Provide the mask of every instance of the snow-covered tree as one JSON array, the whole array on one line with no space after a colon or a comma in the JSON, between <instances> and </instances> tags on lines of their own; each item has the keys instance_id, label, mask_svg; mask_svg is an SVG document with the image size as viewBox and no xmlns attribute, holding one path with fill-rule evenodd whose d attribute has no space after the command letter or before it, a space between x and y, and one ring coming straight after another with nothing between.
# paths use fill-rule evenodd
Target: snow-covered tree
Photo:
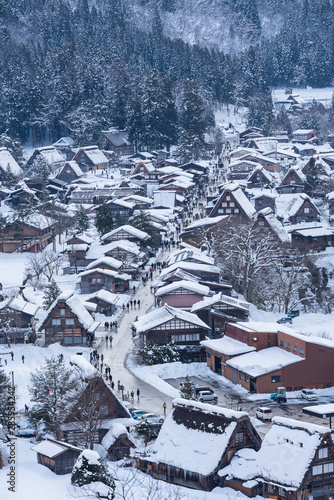
<instances>
[{"instance_id":1,"label":"snow-covered tree","mask_svg":"<svg viewBox=\"0 0 334 500\"><path fill-rule=\"evenodd\" d=\"M187 375L184 382L182 386L182 388L180 388L180 396L185 399L192 400L196 399L195 390L195 385L191 381L188 375Z\"/></svg>"},{"instance_id":2,"label":"snow-covered tree","mask_svg":"<svg viewBox=\"0 0 334 500\"><path fill-rule=\"evenodd\" d=\"M67 368L62 357L54 358L45 360L45 364L31 375L31 382L29 388L33 404L29 412L29 419L34 426L37 427L44 425L55 433L57 438L59 438L60 426L68 414L70 410L76 395L77 380L73 371Z\"/></svg>"},{"instance_id":3,"label":"snow-covered tree","mask_svg":"<svg viewBox=\"0 0 334 500\"><path fill-rule=\"evenodd\" d=\"M79 232L83 232L89 229L89 218L83 206L81 205L80 204L76 210L74 218L75 224L75 229Z\"/></svg>"},{"instance_id":4,"label":"snow-covered tree","mask_svg":"<svg viewBox=\"0 0 334 500\"><path fill-rule=\"evenodd\" d=\"M57 284L54 280L50 280L52 281L45 287L45 289L43 297L43 309L47 310L57 298L60 295L61 291Z\"/></svg>"},{"instance_id":5,"label":"snow-covered tree","mask_svg":"<svg viewBox=\"0 0 334 500\"><path fill-rule=\"evenodd\" d=\"M2 368L0 368L0 424L6 427L8 422L8 406L7 404L9 395L10 381L8 377Z\"/></svg>"},{"instance_id":6,"label":"snow-covered tree","mask_svg":"<svg viewBox=\"0 0 334 500\"><path fill-rule=\"evenodd\" d=\"M95 225L100 235L102 236L112 230L114 226L114 223L111 210L110 208L110 204L109 204L105 202L101 205L99 205L98 210L95 221Z\"/></svg>"},{"instance_id":7,"label":"snow-covered tree","mask_svg":"<svg viewBox=\"0 0 334 500\"><path fill-rule=\"evenodd\" d=\"M173 342L163 345L159 345L149 342L139 351L142 357L143 364L150 365L168 363L180 360L180 352L177 346Z\"/></svg>"},{"instance_id":8,"label":"snow-covered tree","mask_svg":"<svg viewBox=\"0 0 334 500\"><path fill-rule=\"evenodd\" d=\"M114 498L115 482L111 475L106 462L96 451L88 450L84 450L79 456L72 470L71 481L73 485L81 487L96 482L102 482L110 488L110 497L108 494L108 500Z\"/></svg>"},{"instance_id":9,"label":"snow-covered tree","mask_svg":"<svg viewBox=\"0 0 334 500\"><path fill-rule=\"evenodd\" d=\"M214 249L218 261L222 267L224 276L232 281L234 288L240 293L242 293L245 299L251 301L257 297L257 290L259 285L261 285L261 276L272 268L273 264L279 259L279 251L277 240L269 233L263 233L260 229L255 227L253 222L246 224L234 224L231 220L231 225L227 228L222 228L218 233L214 245Z\"/></svg>"}]
</instances>

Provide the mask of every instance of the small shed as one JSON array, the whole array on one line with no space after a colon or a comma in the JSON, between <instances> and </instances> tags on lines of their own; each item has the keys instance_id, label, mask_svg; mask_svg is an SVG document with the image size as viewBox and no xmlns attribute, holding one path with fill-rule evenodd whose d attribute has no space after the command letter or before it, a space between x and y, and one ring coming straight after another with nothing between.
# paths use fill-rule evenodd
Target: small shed
<instances>
[{"instance_id":1,"label":"small shed","mask_svg":"<svg viewBox=\"0 0 334 500\"><path fill-rule=\"evenodd\" d=\"M126 427L120 423L116 422L112 424L110 429L104 437L102 441L102 444L108 453L107 458L112 461L116 461L120 460L125 457L129 457L130 453L130 449L136 447L130 436L127 431Z\"/></svg>"},{"instance_id":2,"label":"small shed","mask_svg":"<svg viewBox=\"0 0 334 500\"><path fill-rule=\"evenodd\" d=\"M58 475L62 475L71 473L74 465L76 463L77 459L82 451L82 449L64 442L55 440L49 438L32 447L32 450L37 452L37 459L38 463L45 466Z\"/></svg>"}]
</instances>

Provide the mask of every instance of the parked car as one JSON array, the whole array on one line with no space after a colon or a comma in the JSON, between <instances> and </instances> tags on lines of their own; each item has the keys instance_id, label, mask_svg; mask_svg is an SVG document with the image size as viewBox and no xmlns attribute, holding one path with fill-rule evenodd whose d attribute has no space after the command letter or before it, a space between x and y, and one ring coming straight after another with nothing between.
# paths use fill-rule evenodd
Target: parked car
<instances>
[{"instance_id":1,"label":"parked car","mask_svg":"<svg viewBox=\"0 0 334 500\"><path fill-rule=\"evenodd\" d=\"M198 396L200 392L206 391L204 392L211 392L209 393L214 394L214 392L210 387L204 386L196 386L195 389L195 395Z\"/></svg>"},{"instance_id":2,"label":"parked car","mask_svg":"<svg viewBox=\"0 0 334 500\"><path fill-rule=\"evenodd\" d=\"M209 391L200 391L196 399L201 402L207 401L211 401L217 403L218 399L217 395L213 392Z\"/></svg>"},{"instance_id":3,"label":"parked car","mask_svg":"<svg viewBox=\"0 0 334 500\"><path fill-rule=\"evenodd\" d=\"M272 416L272 411L270 408L266 407L258 407L256 411L256 416L258 419L265 420L271 420Z\"/></svg>"},{"instance_id":4,"label":"parked car","mask_svg":"<svg viewBox=\"0 0 334 500\"><path fill-rule=\"evenodd\" d=\"M288 314L288 317L293 318L298 317L300 313L299 314L299 310L290 310Z\"/></svg>"},{"instance_id":5,"label":"parked car","mask_svg":"<svg viewBox=\"0 0 334 500\"><path fill-rule=\"evenodd\" d=\"M131 413L131 414L134 419L141 419L139 418L146 414L150 413L149 411L141 410L136 410Z\"/></svg>"},{"instance_id":6,"label":"parked car","mask_svg":"<svg viewBox=\"0 0 334 500\"><path fill-rule=\"evenodd\" d=\"M314 401L318 400L318 397L314 390L306 389L302 389L301 392L301 397L309 401Z\"/></svg>"},{"instance_id":7,"label":"parked car","mask_svg":"<svg viewBox=\"0 0 334 500\"><path fill-rule=\"evenodd\" d=\"M160 424L164 423L164 418L161 416L155 415L157 414L146 412L148 413L143 414L136 419L141 420L146 420L151 423L160 423Z\"/></svg>"},{"instance_id":8,"label":"parked car","mask_svg":"<svg viewBox=\"0 0 334 500\"><path fill-rule=\"evenodd\" d=\"M286 318L282 318L277 321L277 323L282 324L292 324L292 318L290 317L284 317Z\"/></svg>"}]
</instances>

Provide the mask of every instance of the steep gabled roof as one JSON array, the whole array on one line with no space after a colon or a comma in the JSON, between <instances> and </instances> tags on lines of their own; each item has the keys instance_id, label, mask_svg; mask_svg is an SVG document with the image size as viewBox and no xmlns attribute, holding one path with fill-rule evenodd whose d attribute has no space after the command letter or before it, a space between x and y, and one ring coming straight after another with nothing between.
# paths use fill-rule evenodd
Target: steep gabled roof
<instances>
[{"instance_id":1,"label":"steep gabled roof","mask_svg":"<svg viewBox=\"0 0 334 500\"><path fill-rule=\"evenodd\" d=\"M178 319L185 322L190 323L199 327L209 330L209 326L207 325L194 314L166 305L156 309L140 317L134 324L135 327L138 334L142 333L155 328L160 325L164 324L174 319Z\"/></svg>"},{"instance_id":2,"label":"steep gabled roof","mask_svg":"<svg viewBox=\"0 0 334 500\"><path fill-rule=\"evenodd\" d=\"M299 488L303 482L305 475L313 460L323 438L327 435L330 439L330 428L282 417L273 417L273 425L265 436L259 451L246 449L238 451L229 465L220 471L219 475L224 476L228 475L243 480L258 479L291 489ZM286 461L283 457L289 457Z\"/></svg>"},{"instance_id":3,"label":"steep gabled roof","mask_svg":"<svg viewBox=\"0 0 334 500\"><path fill-rule=\"evenodd\" d=\"M124 231L128 233L132 236L144 241L149 238L149 235L145 232L138 229L130 225L123 225L105 234L101 239L103 241L116 234L122 231Z\"/></svg>"},{"instance_id":4,"label":"steep gabled roof","mask_svg":"<svg viewBox=\"0 0 334 500\"><path fill-rule=\"evenodd\" d=\"M168 464L206 476L214 472L221 462L239 422L249 420L248 413L235 411L202 403L177 398L173 403L172 413L167 417L157 438L145 459L150 462Z\"/></svg>"},{"instance_id":5,"label":"steep gabled roof","mask_svg":"<svg viewBox=\"0 0 334 500\"><path fill-rule=\"evenodd\" d=\"M160 288L159 288L155 294L156 298L157 297L173 292L175 292L181 288L187 290L191 292L197 293L204 296L209 294L210 288L207 286L191 281L179 280L181 281L176 281Z\"/></svg>"}]
</instances>

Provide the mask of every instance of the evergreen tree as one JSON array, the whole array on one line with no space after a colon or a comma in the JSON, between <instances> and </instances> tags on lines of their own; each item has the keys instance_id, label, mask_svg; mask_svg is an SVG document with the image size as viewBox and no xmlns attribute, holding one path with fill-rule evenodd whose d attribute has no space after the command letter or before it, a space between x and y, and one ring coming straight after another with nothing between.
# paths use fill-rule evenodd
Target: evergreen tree
<instances>
[{"instance_id":1,"label":"evergreen tree","mask_svg":"<svg viewBox=\"0 0 334 500\"><path fill-rule=\"evenodd\" d=\"M101 482L108 486L111 489L108 493L108 500L114 498L115 483L110 473L106 461L95 451L89 450L85 450L79 455L78 459L73 468L71 478L71 482L73 485L81 487L91 483Z\"/></svg>"},{"instance_id":2,"label":"evergreen tree","mask_svg":"<svg viewBox=\"0 0 334 500\"><path fill-rule=\"evenodd\" d=\"M312 197L319 183L319 176L317 168L316 161L314 157L312 157L308 162L306 175L305 190L306 194L307 194Z\"/></svg>"},{"instance_id":3,"label":"evergreen tree","mask_svg":"<svg viewBox=\"0 0 334 500\"><path fill-rule=\"evenodd\" d=\"M83 232L89 229L89 218L85 211L84 207L80 204L79 206L76 210L74 218L75 222L75 229L79 232Z\"/></svg>"},{"instance_id":4,"label":"evergreen tree","mask_svg":"<svg viewBox=\"0 0 334 500\"><path fill-rule=\"evenodd\" d=\"M190 400L194 400L196 399L195 394L195 386L191 381L188 375L187 375L181 389L180 390L180 394L182 398Z\"/></svg>"},{"instance_id":5,"label":"evergreen tree","mask_svg":"<svg viewBox=\"0 0 334 500\"><path fill-rule=\"evenodd\" d=\"M50 283L46 286L44 293L43 299L43 309L47 310L53 303L57 298L60 295L61 291L56 282L52 279Z\"/></svg>"},{"instance_id":6,"label":"evergreen tree","mask_svg":"<svg viewBox=\"0 0 334 500\"><path fill-rule=\"evenodd\" d=\"M8 377L2 368L0 368L0 424L6 427L7 427L8 423L8 401L9 395L10 381Z\"/></svg>"},{"instance_id":7,"label":"evergreen tree","mask_svg":"<svg viewBox=\"0 0 334 500\"><path fill-rule=\"evenodd\" d=\"M63 358L52 358L47 360L41 368L31 375L31 383L29 390L33 404L29 412L29 419L32 424L37 427L44 425L55 433L58 439L60 436L59 432L61 423L64 421L70 410L72 404L75 399L77 382L73 371L66 367Z\"/></svg>"},{"instance_id":8,"label":"evergreen tree","mask_svg":"<svg viewBox=\"0 0 334 500\"><path fill-rule=\"evenodd\" d=\"M6 170L1 172L0 174L2 179L2 183L4 187L10 188L14 188L14 187L16 183L16 177L12 171L11 170L9 165L7 165Z\"/></svg>"},{"instance_id":9,"label":"evergreen tree","mask_svg":"<svg viewBox=\"0 0 334 500\"><path fill-rule=\"evenodd\" d=\"M188 161L193 158L195 160L199 158L203 155L205 148L204 136L205 128L203 117L204 110L203 101L199 93L196 82L188 79L185 83L180 110L180 119L181 133L179 141L179 155L183 161Z\"/></svg>"},{"instance_id":10,"label":"evergreen tree","mask_svg":"<svg viewBox=\"0 0 334 500\"><path fill-rule=\"evenodd\" d=\"M103 204L98 207L98 210L95 221L95 225L101 237L102 236L109 232L113 229L114 225L114 220L113 222L112 214L110 209L110 205L108 203L104 202Z\"/></svg>"},{"instance_id":11,"label":"evergreen tree","mask_svg":"<svg viewBox=\"0 0 334 500\"><path fill-rule=\"evenodd\" d=\"M130 224L134 227L138 229L147 233L150 237L149 241L148 239L148 243L151 247L156 245L157 238L156 236L154 227L150 221L148 216L143 210L139 210L130 220Z\"/></svg>"}]
</instances>

